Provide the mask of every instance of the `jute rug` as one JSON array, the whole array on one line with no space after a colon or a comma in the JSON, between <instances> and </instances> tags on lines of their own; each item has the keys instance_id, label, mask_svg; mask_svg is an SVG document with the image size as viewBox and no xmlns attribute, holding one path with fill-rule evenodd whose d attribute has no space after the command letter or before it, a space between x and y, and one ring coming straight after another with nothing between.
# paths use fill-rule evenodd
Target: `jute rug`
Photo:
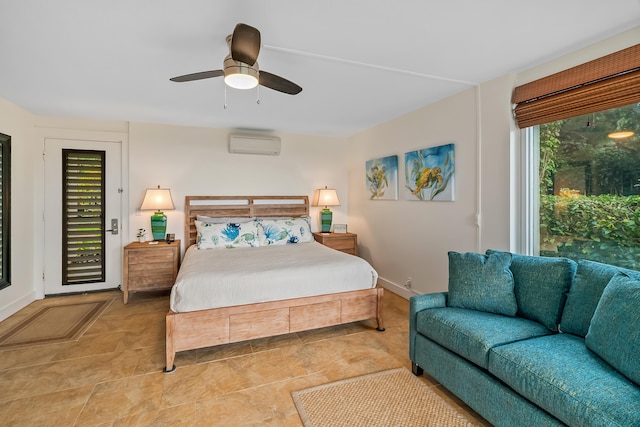
<instances>
[{"instance_id":1,"label":"jute rug","mask_svg":"<svg viewBox=\"0 0 640 427\"><path fill-rule=\"evenodd\" d=\"M399 426L405 427L414 426L472 426L477 425L444 400L405 368L399 368L353 378L310 388L292 393L293 399L305 427L342 426L348 427Z\"/></svg>"},{"instance_id":2,"label":"jute rug","mask_svg":"<svg viewBox=\"0 0 640 427\"><path fill-rule=\"evenodd\" d=\"M112 303L113 299L109 300L43 307L0 336L0 350L26 347L36 345L74 341L79 339L82 335L105 310Z\"/></svg>"}]
</instances>

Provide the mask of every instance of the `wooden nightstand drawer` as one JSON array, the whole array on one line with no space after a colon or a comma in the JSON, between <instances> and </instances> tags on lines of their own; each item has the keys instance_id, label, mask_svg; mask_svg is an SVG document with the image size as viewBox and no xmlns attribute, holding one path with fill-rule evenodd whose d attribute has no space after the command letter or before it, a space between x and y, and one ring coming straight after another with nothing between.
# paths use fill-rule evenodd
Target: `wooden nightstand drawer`
<instances>
[{"instance_id":1,"label":"wooden nightstand drawer","mask_svg":"<svg viewBox=\"0 0 640 427\"><path fill-rule=\"evenodd\" d=\"M160 263L156 262L140 263L129 263L129 274L130 278L132 277L145 276L150 276L166 274L172 274L173 270L172 259L170 259L165 262Z\"/></svg>"},{"instance_id":2,"label":"wooden nightstand drawer","mask_svg":"<svg viewBox=\"0 0 640 427\"><path fill-rule=\"evenodd\" d=\"M169 289L173 286L178 270L180 258L180 240L170 243L162 242L155 244L134 242L124 247L123 280L123 292L124 304L128 302L129 292L158 290Z\"/></svg>"},{"instance_id":3,"label":"wooden nightstand drawer","mask_svg":"<svg viewBox=\"0 0 640 427\"><path fill-rule=\"evenodd\" d=\"M326 233L314 232L313 234L316 241L324 245L343 252L354 255L357 255L357 235L353 233Z\"/></svg>"},{"instance_id":4,"label":"wooden nightstand drawer","mask_svg":"<svg viewBox=\"0 0 640 427\"><path fill-rule=\"evenodd\" d=\"M129 265L140 264L148 264L153 263L162 264L171 263L174 258L174 251L170 248L163 248L156 250L152 251L140 250L132 250L129 254Z\"/></svg>"},{"instance_id":5,"label":"wooden nightstand drawer","mask_svg":"<svg viewBox=\"0 0 640 427\"><path fill-rule=\"evenodd\" d=\"M330 238L325 244L330 247L337 250L344 251L354 251L354 243L353 238Z\"/></svg>"},{"instance_id":6,"label":"wooden nightstand drawer","mask_svg":"<svg viewBox=\"0 0 640 427\"><path fill-rule=\"evenodd\" d=\"M156 290L170 288L174 285L175 278L171 272L166 273L168 274L157 274L144 276L130 277L129 282L129 291L135 290L139 291L148 290Z\"/></svg>"}]
</instances>

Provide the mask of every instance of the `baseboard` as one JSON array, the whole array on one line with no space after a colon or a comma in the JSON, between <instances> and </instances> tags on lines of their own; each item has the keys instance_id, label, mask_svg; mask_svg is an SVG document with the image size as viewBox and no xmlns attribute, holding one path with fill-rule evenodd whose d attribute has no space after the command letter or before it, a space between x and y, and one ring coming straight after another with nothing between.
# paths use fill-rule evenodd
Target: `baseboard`
<instances>
[{"instance_id":1,"label":"baseboard","mask_svg":"<svg viewBox=\"0 0 640 427\"><path fill-rule=\"evenodd\" d=\"M0 308L0 322L6 319L20 310L38 299L34 290L26 295Z\"/></svg>"},{"instance_id":2,"label":"baseboard","mask_svg":"<svg viewBox=\"0 0 640 427\"><path fill-rule=\"evenodd\" d=\"M378 285L406 299L408 299L412 296L420 294L413 290L406 287L387 280L383 278L379 277L378 280Z\"/></svg>"}]
</instances>

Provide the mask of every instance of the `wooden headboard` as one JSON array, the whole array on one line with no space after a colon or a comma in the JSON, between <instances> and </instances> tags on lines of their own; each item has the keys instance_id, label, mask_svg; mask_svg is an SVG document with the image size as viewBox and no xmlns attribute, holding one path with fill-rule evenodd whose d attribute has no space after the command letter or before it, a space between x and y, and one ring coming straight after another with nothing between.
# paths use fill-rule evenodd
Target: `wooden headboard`
<instances>
[{"instance_id":1,"label":"wooden headboard","mask_svg":"<svg viewBox=\"0 0 640 427\"><path fill-rule=\"evenodd\" d=\"M309 215L309 201L308 196L185 196L185 249L196 243L196 231L195 222L197 215L213 217L293 217Z\"/></svg>"}]
</instances>

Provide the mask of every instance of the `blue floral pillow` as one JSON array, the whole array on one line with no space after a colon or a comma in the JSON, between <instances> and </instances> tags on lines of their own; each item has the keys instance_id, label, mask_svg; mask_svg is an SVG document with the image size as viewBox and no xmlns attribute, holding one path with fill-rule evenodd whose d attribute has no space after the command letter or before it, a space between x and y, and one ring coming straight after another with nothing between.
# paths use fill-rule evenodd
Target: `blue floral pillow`
<instances>
[{"instance_id":1,"label":"blue floral pillow","mask_svg":"<svg viewBox=\"0 0 640 427\"><path fill-rule=\"evenodd\" d=\"M195 222L197 233L197 249L204 249L231 248L240 247L259 247L258 233L255 222L219 224L215 224L196 220Z\"/></svg>"},{"instance_id":2,"label":"blue floral pillow","mask_svg":"<svg viewBox=\"0 0 640 427\"><path fill-rule=\"evenodd\" d=\"M295 218L285 219L276 219L272 220L266 219L260 219L256 221L259 234L259 243L261 246L299 243L314 241L310 226L310 220L308 216Z\"/></svg>"}]
</instances>

